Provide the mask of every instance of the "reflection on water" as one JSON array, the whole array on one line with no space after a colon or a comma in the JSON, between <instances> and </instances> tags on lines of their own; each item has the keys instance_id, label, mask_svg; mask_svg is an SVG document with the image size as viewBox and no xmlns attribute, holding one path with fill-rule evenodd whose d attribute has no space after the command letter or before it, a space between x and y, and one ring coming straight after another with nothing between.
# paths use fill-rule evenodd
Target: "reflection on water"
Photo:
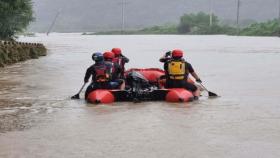
<instances>
[{"instance_id":1,"label":"reflection on water","mask_svg":"<svg viewBox=\"0 0 280 158\"><path fill-rule=\"evenodd\" d=\"M0 70L0 157L123 157L222 157L280 157L280 131L279 80L280 76L279 72L280 46L280 39L273 38L240 37L218 36L81 36L77 34L51 34L50 36L26 37L19 40L42 42L49 48L48 56L35 60L31 60L13 65ZM75 95L83 83L83 78L86 68L92 64L91 54L96 51L109 50L113 47L121 47L131 61L126 67L163 67L157 60L165 51L176 48L184 49L187 60L191 62L208 88L223 97L215 99L208 99L206 93L197 101L185 104L173 104L162 102L124 103L115 103L111 105L97 105L88 104L82 100L70 100L70 96Z\"/></svg>"}]
</instances>

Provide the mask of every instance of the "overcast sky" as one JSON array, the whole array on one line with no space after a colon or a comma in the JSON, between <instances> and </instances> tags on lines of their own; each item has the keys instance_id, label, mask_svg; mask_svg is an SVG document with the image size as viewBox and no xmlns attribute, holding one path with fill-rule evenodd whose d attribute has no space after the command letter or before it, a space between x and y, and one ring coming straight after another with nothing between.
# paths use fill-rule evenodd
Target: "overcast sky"
<instances>
[{"instance_id":1,"label":"overcast sky","mask_svg":"<svg viewBox=\"0 0 280 158\"><path fill-rule=\"evenodd\" d=\"M36 20L30 27L31 31L45 31L49 27L57 12L61 9L61 12L54 27L54 31L75 32L120 29L122 21L122 0L34 0L34 8ZM125 0L125 25L126 29L136 29L150 26L168 24L175 24L179 22L179 18L185 13L198 12L200 11L209 12L210 8L210 0ZM241 19L249 19L261 21L278 17L279 0L242 0L240 15ZM230 20L232 21L236 19L236 5L237 0L213 0L213 10L214 14L218 15L221 20Z\"/></svg>"}]
</instances>

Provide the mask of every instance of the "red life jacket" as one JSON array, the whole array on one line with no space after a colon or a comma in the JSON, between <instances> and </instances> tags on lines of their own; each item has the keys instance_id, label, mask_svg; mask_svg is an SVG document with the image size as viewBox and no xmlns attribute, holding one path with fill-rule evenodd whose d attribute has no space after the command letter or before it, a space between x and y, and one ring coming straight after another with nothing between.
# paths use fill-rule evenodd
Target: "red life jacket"
<instances>
[{"instance_id":1,"label":"red life jacket","mask_svg":"<svg viewBox=\"0 0 280 158\"><path fill-rule=\"evenodd\" d=\"M105 61L105 65L106 65L108 70L111 75L116 72L116 68L115 67L114 62L109 61Z\"/></svg>"},{"instance_id":2,"label":"red life jacket","mask_svg":"<svg viewBox=\"0 0 280 158\"><path fill-rule=\"evenodd\" d=\"M108 82L111 78L111 76L109 68L107 65L108 64L104 64L96 66L95 65L94 69L96 73L95 76L95 82Z\"/></svg>"},{"instance_id":3,"label":"red life jacket","mask_svg":"<svg viewBox=\"0 0 280 158\"><path fill-rule=\"evenodd\" d=\"M125 62L124 62L122 57L120 55L119 57L116 57L113 59L113 63L116 63L121 66L121 69L124 70L124 66Z\"/></svg>"}]
</instances>

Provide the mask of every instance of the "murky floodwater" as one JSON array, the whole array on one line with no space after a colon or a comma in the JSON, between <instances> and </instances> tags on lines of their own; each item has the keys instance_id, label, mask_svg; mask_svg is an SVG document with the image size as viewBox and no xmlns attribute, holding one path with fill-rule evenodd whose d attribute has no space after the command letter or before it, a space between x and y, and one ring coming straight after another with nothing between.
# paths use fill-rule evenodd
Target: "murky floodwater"
<instances>
[{"instance_id":1,"label":"murky floodwater","mask_svg":"<svg viewBox=\"0 0 280 158\"><path fill-rule=\"evenodd\" d=\"M69 157L125 157L129 158L134 157L195 157L199 158L210 157L227 157L238 158L257 157L276 158L280 157L280 72L280 38L272 38L240 37L216 36L81 36L77 34L53 34L49 36L41 35L37 37L21 38L20 41L34 41L43 43L49 48L48 56L13 65L0 70L0 158L21 157L29 158L34 157ZM82 100L69 100L70 96L76 94L83 82L85 69L92 64L91 54L96 51L109 50L113 47L121 47L131 60L127 67L162 67L158 60L165 51L175 48L184 49L186 57L193 65L208 88L223 97L216 99L209 99L202 97L199 101L186 104L172 104L163 102L129 103L114 103L113 106L103 105L94 106L86 103Z\"/></svg>"}]
</instances>

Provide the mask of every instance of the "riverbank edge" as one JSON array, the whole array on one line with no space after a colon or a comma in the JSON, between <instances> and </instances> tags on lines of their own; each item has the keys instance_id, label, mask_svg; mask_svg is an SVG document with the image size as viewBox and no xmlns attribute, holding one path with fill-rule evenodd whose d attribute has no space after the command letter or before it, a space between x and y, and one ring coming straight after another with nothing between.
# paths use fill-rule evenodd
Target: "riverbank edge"
<instances>
[{"instance_id":1,"label":"riverbank edge","mask_svg":"<svg viewBox=\"0 0 280 158\"><path fill-rule=\"evenodd\" d=\"M264 37L280 37L280 23L279 19L275 19L273 20L269 20L265 22L255 23L252 24L245 27L238 28L232 26L224 25L218 23L209 27L207 23L201 26L197 24L193 26L189 26L189 28L187 29L183 29L183 30L189 30L189 32L183 31L182 32L182 28L180 28L180 24L178 25L175 24L171 25L165 25L153 26L141 29L133 30L117 30L103 31L88 33L84 33L81 35L218 35L241 36ZM195 18L199 23L199 18ZM205 17L209 16L210 15L205 15ZM186 26L188 26L187 23Z\"/></svg>"},{"instance_id":2,"label":"riverbank edge","mask_svg":"<svg viewBox=\"0 0 280 158\"><path fill-rule=\"evenodd\" d=\"M37 59L42 56L46 56L47 54L47 50L45 46L43 44L39 43L34 43L20 42L0 41L0 67L5 67L6 65L10 65L16 63L25 61L31 59Z\"/></svg>"}]
</instances>

